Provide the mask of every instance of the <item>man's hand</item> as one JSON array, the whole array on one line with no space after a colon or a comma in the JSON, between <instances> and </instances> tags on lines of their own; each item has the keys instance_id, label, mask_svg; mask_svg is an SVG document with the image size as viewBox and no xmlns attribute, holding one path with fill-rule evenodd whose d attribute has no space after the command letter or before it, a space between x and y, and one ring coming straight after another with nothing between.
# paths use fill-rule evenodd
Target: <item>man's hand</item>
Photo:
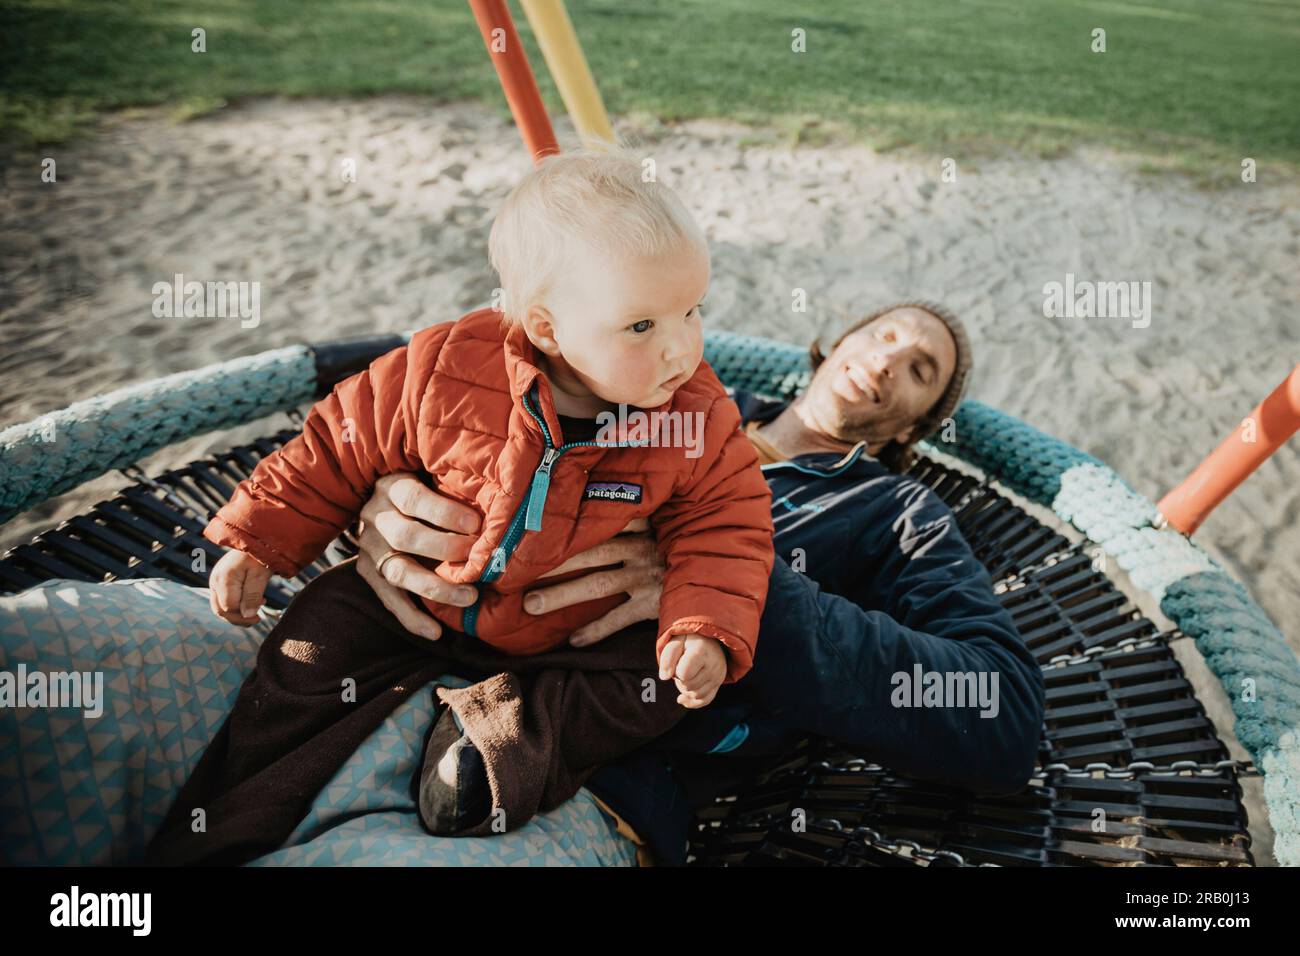
<instances>
[{"instance_id":1,"label":"man's hand","mask_svg":"<svg viewBox=\"0 0 1300 956\"><path fill-rule=\"evenodd\" d=\"M664 564L646 519L637 519L629 523L621 534L571 558L542 578L566 573L579 569L621 564L618 568L597 572L563 583L530 591L525 597L524 608L529 613L538 615L575 604L620 593L627 593L630 599L595 621L574 632L570 637L571 646L584 646L595 643L637 622L658 619Z\"/></svg>"},{"instance_id":2,"label":"man's hand","mask_svg":"<svg viewBox=\"0 0 1300 956\"><path fill-rule=\"evenodd\" d=\"M258 622L258 609L265 601L265 591L272 572L253 557L237 550L228 550L213 568L209 579L210 607L220 617L232 623L242 626L249 626Z\"/></svg>"},{"instance_id":3,"label":"man's hand","mask_svg":"<svg viewBox=\"0 0 1300 956\"><path fill-rule=\"evenodd\" d=\"M716 638L695 634L673 634L665 645L659 659L660 680L673 679L680 692L677 702L682 706L691 709L698 709L711 703L726 676L727 668L726 655L720 642Z\"/></svg>"},{"instance_id":4,"label":"man's hand","mask_svg":"<svg viewBox=\"0 0 1300 956\"><path fill-rule=\"evenodd\" d=\"M441 561L465 561L478 536L481 517L471 508L436 493L411 473L397 473L380 478L373 494L360 513L362 521L359 538L358 572L376 593L386 608L410 631L435 640L441 636L441 624L402 592L411 591L440 603L457 606L471 606L477 598L477 591L472 585L455 585L445 580L420 561L420 557ZM384 563L382 576L376 565L391 549L400 553Z\"/></svg>"},{"instance_id":5,"label":"man's hand","mask_svg":"<svg viewBox=\"0 0 1300 956\"><path fill-rule=\"evenodd\" d=\"M446 561L464 560L476 540L481 517L472 509L436 493L410 473L397 473L381 478L362 512L357 569L391 613L410 631L436 640L441 634L441 625L402 592L407 589L448 605L469 606L477 599L477 590L469 585L452 585L419 561L417 556ZM638 621L658 619L664 564L645 519L630 521L622 534L573 557L542 578L582 569L616 565L623 566L529 592L525 600L525 610L538 616L576 603L627 592L631 599L569 637L572 646L590 645ZM400 553L385 562L382 577L376 570L377 562L391 549Z\"/></svg>"}]
</instances>

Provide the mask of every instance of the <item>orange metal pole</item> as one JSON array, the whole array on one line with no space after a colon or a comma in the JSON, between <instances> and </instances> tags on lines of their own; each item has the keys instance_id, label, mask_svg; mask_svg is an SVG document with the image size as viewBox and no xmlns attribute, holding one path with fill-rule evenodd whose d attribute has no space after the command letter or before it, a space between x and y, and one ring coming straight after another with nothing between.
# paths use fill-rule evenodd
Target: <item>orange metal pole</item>
<instances>
[{"instance_id":1,"label":"orange metal pole","mask_svg":"<svg viewBox=\"0 0 1300 956\"><path fill-rule=\"evenodd\" d=\"M1172 527L1188 535L1192 534L1219 503L1223 500L1265 460L1300 428L1300 364L1186 479L1159 502L1158 509Z\"/></svg>"},{"instance_id":2,"label":"orange metal pole","mask_svg":"<svg viewBox=\"0 0 1300 956\"><path fill-rule=\"evenodd\" d=\"M547 155L561 152L523 47L506 4L503 0L468 0L492 60L515 120L535 164Z\"/></svg>"}]
</instances>

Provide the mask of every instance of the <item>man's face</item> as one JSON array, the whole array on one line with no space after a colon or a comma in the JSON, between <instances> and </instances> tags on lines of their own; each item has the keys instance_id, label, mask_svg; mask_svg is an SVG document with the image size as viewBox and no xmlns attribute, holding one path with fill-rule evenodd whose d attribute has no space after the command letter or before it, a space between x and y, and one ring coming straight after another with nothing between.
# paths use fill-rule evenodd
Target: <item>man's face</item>
<instances>
[{"instance_id":1,"label":"man's face","mask_svg":"<svg viewBox=\"0 0 1300 956\"><path fill-rule=\"evenodd\" d=\"M660 259L632 261L591 248L569 257L570 264L546 298L546 320L532 323L530 338L547 356L548 369L559 386L572 394L590 394L608 402L646 408L662 405L697 370L704 353L699 304L708 289L710 274L708 250L686 243L673 254Z\"/></svg>"},{"instance_id":2,"label":"man's face","mask_svg":"<svg viewBox=\"0 0 1300 956\"><path fill-rule=\"evenodd\" d=\"M890 311L844 338L818 369L801 402L819 429L838 440L856 442L865 439L874 447L893 440L905 443L912 439L913 425L933 407L947 388L955 369L957 356L956 343L943 321L921 308L907 307Z\"/></svg>"}]
</instances>

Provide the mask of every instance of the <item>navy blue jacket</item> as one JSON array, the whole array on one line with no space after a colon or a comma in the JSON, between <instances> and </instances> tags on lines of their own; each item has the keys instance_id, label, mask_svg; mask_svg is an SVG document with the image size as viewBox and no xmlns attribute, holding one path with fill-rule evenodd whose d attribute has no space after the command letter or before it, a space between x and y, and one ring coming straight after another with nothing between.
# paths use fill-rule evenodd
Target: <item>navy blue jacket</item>
<instances>
[{"instance_id":1,"label":"navy blue jacket","mask_svg":"<svg viewBox=\"0 0 1300 956\"><path fill-rule=\"evenodd\" d=\"M676 730L647 749L595 774L587 785L642 833L663 863L678 862L696 802L701 800L700 768L719 766L728 756L776 751L808 733L831 737L859 755L914 777L941 781L985 794L1020 791L1033 771L1045 704L1041 670L993 593L990 578L959 531L952 511L932 492L916 480L892 473L860 447L855 455L809 454L763 468L771 489L776 557L752 671L737 684L723 686L713 704L691 713ZM982 716L975 706L898 706L898 674L914 675L918 664L922 672L997 674L997 717ZM735 397L745 422L774 418L785 406L739 391ZM720 756L683 760L677 753L714 753Z\"/></svg>"}]
</instances>

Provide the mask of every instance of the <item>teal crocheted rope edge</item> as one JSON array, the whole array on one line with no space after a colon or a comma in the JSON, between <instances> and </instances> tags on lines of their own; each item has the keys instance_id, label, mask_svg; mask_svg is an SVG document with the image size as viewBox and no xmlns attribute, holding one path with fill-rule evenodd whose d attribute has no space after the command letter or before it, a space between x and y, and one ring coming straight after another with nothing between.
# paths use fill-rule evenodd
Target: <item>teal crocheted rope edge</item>
<instances>
[{"instance_id":1,"label":"teal crocheted rope edge","mask_svg":"<svg viewBox=\"0 0 1300 956\"><path fill-rule=\"evenodd\" d=\"M1027 498L1048 507L1112 556L1134 584L1157 600L1163 614L1192 639L1225 690L1236 718L1233 731L1265 776L1265 797L1275 835L1275 857L1285 865L1300 865L1300 662L1278 629L1242 586L1185 536L1162 526L1157 508L1101 461L1011 416L974 401L965 402L934 447L979 467L986 475Z\"/></svg>"},{"instance_id":2,"label":"teal crocheted rope edge","mask_svg":"<svg viewBox=\"0 0 1300 956\"><path fill-rule=\"evenodd\" d=\"M784 399L790 399L807 385L811 377L807 350L782 342L737 333L709 332L705 335L704 358L726 386Z\"/></svg>"},{"instance_id":3,"label":"teal crocheted rope edge","mask_svg":"<svg viewBox=\"0 0 1300 956\"><path fill-rule=\"evenodd\" d=\"M1278 629L1248 595L1243 586L1219 569L1196 572L1169 584L1160 603L1162 612L1190 637L1224 687L1236 719L1233 731L1264 773L1264 795L1275 837L1274 854L1281 865L1300 866L1300 665Z\"/></svg>"},{"instance_id":4,"label":"teal crocheted rope edge","mask_svg":"<svg viewBox=\"0 0 1300 956\"><path fill-rule=\"evenodd\" d=\"M124 467L168 445L211 431L246 424L272 413L297 407L314 397L316 371L310 346L291 346L125 387L0 431L0 524L50 498L73 489L113 469ZM721 376L744 388L780 396L793 395L807 383L808 371L797 368L807 354L792 346L756 337L720 332L706 334L706 356ZM407 341L416 329L401 334Z\"/></svg>"},{"instance_id":5,"label":"teal crocheted rope edge","mask_svg":"<svg viewBox=\"0 0 1300 956\"><path fill-rule=\"evenodd\" d=\"M177 441L222 428L232 427L296 406L312 397L315 386L315 363L308 347L292 346L128 386L0 431L0 523L54 496L70 490L113 469L126 466Z\"/></svg>"},{"instance_id":6,"label":"teal crocheted rope edge","mask_svg":"<svg viewBox=\"0 0 1300 956\"><path fill-rule=\"evenodd\" d=\"M1275 626L1242 588L1186 537L1156 527L1157 509L1101 461L1010 416L975 401L966 401L931 446L965 460L1018 494L1048 507L1113 556L1136 585L1154 596L1168 618L1193 639L1227 692L1237 719L1236 734L1265 773L1265 792L1277 840L1278 861L1300 865L1299 769L1300 665ZM314 394L315 370L310 349L299 345L129 387L0 432L0 521L111 469L123 466L175 441L218 428L235 426L304 403ZM784 398L795 395L811 379L806 352L797 346L734 333L714 332L706 335L705 356L726 385Z\"/></svg>"}]
</instances>

